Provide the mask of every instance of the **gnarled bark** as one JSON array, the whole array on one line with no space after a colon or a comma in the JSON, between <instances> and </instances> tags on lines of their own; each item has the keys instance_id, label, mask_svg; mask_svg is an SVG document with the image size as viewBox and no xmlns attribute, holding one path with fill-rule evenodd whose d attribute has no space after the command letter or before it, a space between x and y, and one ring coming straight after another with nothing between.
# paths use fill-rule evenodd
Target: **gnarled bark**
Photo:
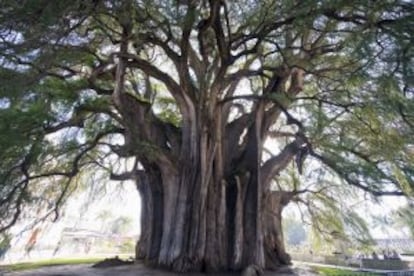
<instances>
[{"instance_id":1,"label":"gnarled bark","mask_svg":"<svg viewBox=\"0 0 414 276\"><path fill-rule=\"evenodd\" d=\"M264 203L259 206L253 198L254 193L248 194L254 187L248 187L252 181L251 173L247 172L242 175L237 175L228 181L213 184L208 188L208 192L204 200L200 200L200 195L189 193L190 187L186 185L182 185L178 196L172 199L168 191L163 191L159 184L163 178L143 176L138 186L142 199L142 232L140 240L137 245L137 258L143 259L149 264L179 271L206 271L211 272L232 270L239 271L251 265L268 269L276 269L279 265L290 264L290 258L284 249L281 219L281 213L289 198L281 192L268 193L263 197ZM262 221L263 226L262 230L252 223L256 219L262 217L257 213L262 211L263 217ZM251 233L257 233L261 239L259 244L252 238ZM169 183L179 187L179 183ZM166 209L167 205L175 207Z\"/></svg>"},{"instance_id":2,"label":"gnarled bark","mask_svg":"<svg viewBox=\"0 0 414 276\"><path fill-rule=\"evenodd\" d=\"M266 268L274 270L275 269L282 265L286 265L291 263L291 258L285 251L282 227L282 209L288 204L294 194L281 191L274 191L266 194L265 197L265 210L264 214L265 218L265 228L264 232L265 248Z\"/></svg>"},{"instance_id":3,"label":"gnarled bark","mask_svg":"<svg viewBox=\"0 0 414 276\"><path fill-rule=\"evenodd\" d=\"M262 269L266 268L273 269L280 265L289 263L290 259L285 251L281 226L281 211L290 199L285 193L269 193L267 183L262 183L260 160L260 120L249 127L249 131L242 160L229 161L220 159L217 148L221 146L206 133L201 133L197 152L186 151L187 159L182 159L176 164L165 162L144 162L145 174L139 176L138 188L142 197L143 206L141 239L137 246L137 258L143 258L147 263L177 271L240 271L252 265ZM280 153L290 158L294 155L294 150ZM229 169L222 168L226 162ZM281 155L280 160L286 161Z\"/></svg>"}]
</instances>

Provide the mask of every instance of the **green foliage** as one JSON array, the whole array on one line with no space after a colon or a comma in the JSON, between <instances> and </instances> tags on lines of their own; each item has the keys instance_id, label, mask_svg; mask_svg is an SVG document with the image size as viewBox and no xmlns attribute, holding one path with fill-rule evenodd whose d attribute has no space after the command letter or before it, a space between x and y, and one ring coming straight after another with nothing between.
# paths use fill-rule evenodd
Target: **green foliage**
<instances>
[{"instance_id":1,"label":"green foliage","mask_svg":"<svg viewBox=\"0 0 414 276\"><path fill-rule=\"evenodd\" d=\"M175 103L175 100L171 98L167 97L159 97L155 100L157 100L156 104L160 111L158 115L160 119L166 122L168 122L176 126L179 126L182 120L181 116Z\"/></svg>"},{"instance_id":2,"label":"green foliage","mask_svg":"<svg viewBox=\"0 0 414 276\"><path fill-rule=\"evenodd\" d=\"M10 234L6 233L2 233L0 236L0 252L2 252L1 256L9 249L11 245L11 241L12 239Z\"/></svg>"},{"instance_id":3,"label":"green foliage","mask_svg":"<svg viewBox=\"0 0 414 276\"><path fill-rule=\"evenodd\" d=\"M410 231L411 237L414 237L414 211L413 204L414 203L410 202L408 204L399 208L392 213L389 219L392 224L396 227L401 228L406 227Z\"/></svg>"},{"instance_id":4,"label":"green foliage","mask_svg":"<svg viewBox=\"0 0 414 276\"><path fill-rule=\"evenodd\" d=\"M135 251L135 244L136 242L132 239L128 240L125 240L119 247L121 253L131 253Z\"/></svg>"},{"instance_id":5,"label":"green foliage","mask_svg":"<svg viewBox=\"0 0 414 276\"><path fill-rule=\"evenodd\" d=\"M310 226L308 235L314 249L324 251L341 250L337 248L332 248L338 243L343 243L348 244L353 247L364 248L368 248L374 244L364 214L357 212L359 195L357 191L351 187L345 185L332 174L326 172L320 169L314 169L308 160L305 164L303 175L299 175L294 168L290 168L286 173L281 175L278 180L278 189L285 190L293 189L299 191L306 189L310 192L302 196L297 201L297 205L302 213L302 218L309 218L309 224ZM289 238L289 229L286 228L284 232L288 235L284 238Z\"/></svg>"}]
</instances>

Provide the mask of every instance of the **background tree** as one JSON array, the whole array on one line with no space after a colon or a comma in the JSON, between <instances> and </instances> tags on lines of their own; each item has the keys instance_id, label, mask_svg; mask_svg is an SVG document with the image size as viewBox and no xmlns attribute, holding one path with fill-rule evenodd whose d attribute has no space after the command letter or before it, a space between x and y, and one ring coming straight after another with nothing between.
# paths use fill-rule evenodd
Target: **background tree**
<instances>
[{"instance_id":1,"label":"background tree","mask_svg":"<svg viewBox=\"0 0 414 276\"><path fill-rule=\"evenodd\" d=\"M259 268L274 268L291 260L284 250L280 211L292 200L302 202L310 212L335 216L334 194L355 187L373 196L390 195L413 195L413 109L413 5L405 1L256 1L249 0L125 1L16 1L4 0L1 5L0 25L1 53L0 161L0 231L4 231L16 222L26 206L35 203L51 202L57 217L59 208L71 191L74 178L80 171L102 169L114 180L134 179L143 201L143 229L137 255L149 263L178 271L242 269L252 264ZM305 167L316 168L336 185L297 186L294 182L285 190L279 190L274 184L293 160L300 174ZM114 169L117 158L132 158L133 168L122 173ZM264 154L265 144L273 139L274 145L269 154ZM44 178L54 178L54 185L45 185Z\"/></svg>"},{"instance_id":2,"label":"background tree","mask_svg":"<svg viewBox=\"0 0 414 276\"><path fill-rule=\"evenodd\" d=\"M126 216L122 216L118 218L114 220L113 220L111 228L111 233L120 235L121 234L126 234L131 228L132 224L132 220L130 217Z\"/></svg>"},{"instance_id":3,"label":"background tree","mask_svg":"<svg viewBox=\"0 0 414 276\"><path fill-rule=\"evenodd\" d=\"M413 204L414 203L410 202L406 205L401 207L394 211L391 215L391 219L392 224L399 228L403 228L404 226L408 230L411 237L414 238L414 217Z\"/></svg>"},{"instance_id":4,"label":"background tree","mask_svg":"<svg viewBox=\"0 0 414 276\"><path fill-rule=\"evenodd\" d=\"M302 244L306 241L307 237L307 234L305 229L303 225L304 224L299 221L291 218L288 218L283 221L283 231L286 235L286 239L287 244L293 246L297 246Z\"/></svg>"}]
</instances>

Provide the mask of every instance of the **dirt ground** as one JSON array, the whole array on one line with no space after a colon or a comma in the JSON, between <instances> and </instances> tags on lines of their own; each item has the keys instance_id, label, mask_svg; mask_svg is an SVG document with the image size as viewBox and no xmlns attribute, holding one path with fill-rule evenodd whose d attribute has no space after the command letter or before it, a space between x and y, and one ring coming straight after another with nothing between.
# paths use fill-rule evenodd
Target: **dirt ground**
<instances>
[{"instance_id":1,"label":"dirt ground","mask_svg":"<svg viewBox=\"0 0 414 276\"><path fill-rule=\"evenodd\" d=\"M178 275L195 276L207 275L205 274L192 273L184 274L180 274L157 270L146 267L142 264L135 264L133 265L127 265L104 268L92 268L91 265L68 265L45 267L31 270L16 272L0 272L0 276L114 276L112 275L121 276L176 276ZM288 268L283 268L279 271L271 272L266 272L264 276L280 276L307 275L312 276L317 274L313 273L307 266L295 266ZM220 274L217 273L209 275L224 276L235 276L240 274L236 273Z\"/></svg>"}]
</instances>

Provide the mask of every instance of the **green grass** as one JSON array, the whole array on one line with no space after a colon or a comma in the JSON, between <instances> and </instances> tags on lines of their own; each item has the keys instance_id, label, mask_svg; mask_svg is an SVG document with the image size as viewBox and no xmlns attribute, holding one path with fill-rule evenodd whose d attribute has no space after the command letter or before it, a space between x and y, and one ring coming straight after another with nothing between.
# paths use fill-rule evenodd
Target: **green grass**
<instances>
[{"instance_id":1,"label":"green grass","mask_svg":"<svg viewBox=\"0 0 414 276\"><path fill-rule=\"evenodd\" d=\"M12 271L16 271L34 269L48 266L67 265L86 264L90 264L98 262L104 259L105 258L99 257L101 258L77 258L79 259L73 258L60 258L45 260L34 262L29 262L19 263L8 265L0 266L0 270Z\"/></svg>"},{"instance_id":2,"label":"green grass","mask_svg":"<svg viewBox=\"0 0 414 276\"><path fill-rule=\"evenodd\" d=\"M313 269L322 275L329 276L379 276L380 274L365 272L360 272L349 270L332 268L322 267L312 267Z\"/></svg>"}]
</instances>

